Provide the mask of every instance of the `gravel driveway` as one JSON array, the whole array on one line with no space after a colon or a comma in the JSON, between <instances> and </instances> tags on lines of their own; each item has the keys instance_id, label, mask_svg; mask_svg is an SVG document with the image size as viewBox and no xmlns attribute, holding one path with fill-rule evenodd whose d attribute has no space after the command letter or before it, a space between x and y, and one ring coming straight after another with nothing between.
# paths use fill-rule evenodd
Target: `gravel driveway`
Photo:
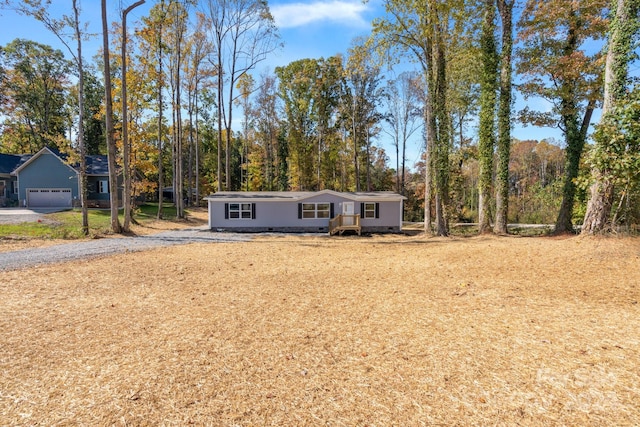
<instances>
[{"instance_id":1,"label":"gravel driveway","mask_svg":"<svg viewBox=\"0 0 640 427\"><path fill-rule=\"evenodd\" d=\"M212 232L206 227L168 231L152 235L120 238L106 238L87 241L81 241L39 248L27 249L0 254L0 271L53 263L125 252L141 251L153 248L192 243L237 242L250 240L252 236L229 233Z\"/></svg>"}]
</instances>

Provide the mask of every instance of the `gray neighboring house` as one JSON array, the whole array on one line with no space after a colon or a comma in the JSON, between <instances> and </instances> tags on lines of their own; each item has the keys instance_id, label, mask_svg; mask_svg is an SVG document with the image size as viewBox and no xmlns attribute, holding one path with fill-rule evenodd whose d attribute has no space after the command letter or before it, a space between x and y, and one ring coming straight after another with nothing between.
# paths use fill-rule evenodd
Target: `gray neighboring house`
<instances>
[{"instance_id":1,"label":"gray neighboring house","mask_svg":"<svg viewBox=\"0 0 640 427\"><path fill-rule=\"evenodd\" d=\"M66 156L45 147L37 153L32 155L14 155L8 154L0 155L0 201L4 201L3 205L9 206L14 205L31 208L44 207L69 207L79 206L80 194L79 167L66 162ZM87 170L88 207L109 208L108 165L106 156L93 155L86 156ZM2 181L4 181L5 196L2 200Z\"/></svg>"},{"instance_id":2,"label":"gray neighboring house","mask_svg":"<svg viewBox=\"0 0 640 427\"><path fill-rule=\"evenodd\" d=\"M363 192L351 193L323 190L315 192L219 192L204 198L208 203L208 222L210 230L221 231L254 232L327 232L335 234L348 230L376 233L399 233L402 229L403 202L406 198L394 192Z\"/></svg>"}]
</instances>

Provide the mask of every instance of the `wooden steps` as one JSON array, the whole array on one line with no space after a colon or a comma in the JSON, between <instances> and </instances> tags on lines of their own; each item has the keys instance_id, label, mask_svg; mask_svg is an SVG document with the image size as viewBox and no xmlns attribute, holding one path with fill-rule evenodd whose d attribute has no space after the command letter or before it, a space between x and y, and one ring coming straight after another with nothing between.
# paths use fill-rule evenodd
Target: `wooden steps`
<instances>
[{"instance_id":1,"label":"wooden steps","mask_svg":"<svg viewBox=\"0 0 640 427\"><path fill-rule=\"evenodd\" d=\"M361 235L360 215L339 215L334 218L330 219L329 226L329 234L332 235L337 234L342 235L346 231L356 231L358 235Z\"/></svg>"}]
</instances>

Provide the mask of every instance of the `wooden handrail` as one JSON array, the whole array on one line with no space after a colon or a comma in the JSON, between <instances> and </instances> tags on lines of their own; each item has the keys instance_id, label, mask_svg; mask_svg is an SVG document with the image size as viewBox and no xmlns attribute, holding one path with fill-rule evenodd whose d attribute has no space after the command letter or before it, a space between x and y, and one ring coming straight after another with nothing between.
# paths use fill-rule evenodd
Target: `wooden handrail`
<instances>
[{"instance_id":1,"label":"wooden handrail","mask_svg":"<svg viewBox=\"0 0 640 427\"><path fill-rule=\"evenodd\" d=\"M346 230L355 230L359 236L361 231L360 220L360 215L347 215L341 214L329 220L329 234L332 235L336 233L341 233Z\"/></svg>"}]
</instances>

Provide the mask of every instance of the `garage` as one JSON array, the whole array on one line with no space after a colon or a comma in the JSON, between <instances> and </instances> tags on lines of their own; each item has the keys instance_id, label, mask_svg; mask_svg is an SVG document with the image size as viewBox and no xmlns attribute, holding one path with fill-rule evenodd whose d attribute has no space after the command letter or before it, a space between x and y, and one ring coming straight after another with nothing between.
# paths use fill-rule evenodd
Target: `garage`
<instances>
[{"instance_id":1,"label":"garage","mask_svg":"<svg viewBox=\"0 0 640 427\"><path fill-rule=\"evenodd\" d=\"M72 207L72 192L70 188L56 189L41 189L27 189L27 207L33 208L36 207Z\"/></svg>"}]
</instances>

